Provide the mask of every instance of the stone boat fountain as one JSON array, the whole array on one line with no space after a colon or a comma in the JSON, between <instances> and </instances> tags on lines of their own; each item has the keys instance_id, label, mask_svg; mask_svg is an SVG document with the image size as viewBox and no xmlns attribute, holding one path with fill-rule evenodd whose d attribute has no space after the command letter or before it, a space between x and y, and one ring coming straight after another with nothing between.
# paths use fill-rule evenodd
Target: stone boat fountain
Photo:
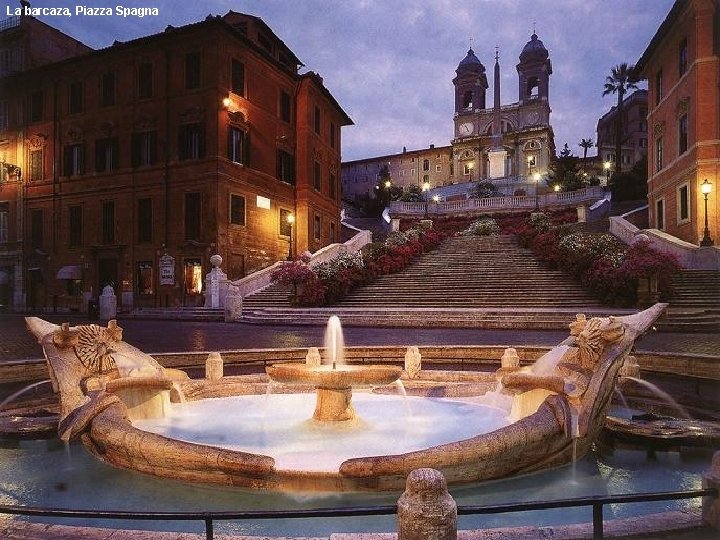
<instances>
[{"instance_id":1,"label":"stone boat fountain","mask_svg":"<svg viewBox=\"0 0 720 540\"><path fill-rule=\"evenodd\" d=\"M393 366L345 366L337 361L343 349L337 338L325 345L327 365L319 365L317 350L305 364L275 364L267 368L267 374L228 377L209 369L205 379L191 380L182 371L163 368L151 357L123 341L121 328L112 320L107 327L55 325L37 318L27 318L28 328L38 337L46 356L53 384L60 396L59 436L66 440L78 438L91 453L116 466L183 481L221 484L271 490L320 490L324 491L403 490L408 473L416 468L431 467L442 471L449 484L479 481L526 473L566 464L585 455L602 428L618 374L637 337L650 327L666 306L659 304L632 316L588 319L580 315L570 326L570 336L531 367L520 367L509 353L496 373L423 371L410 354L404 370ZM271 418L270 411L279 419L314 397L315 412L289 427ZM303 459L286 461L278 452L295 448L309 432L314 445ZM196 416L195 437L182 432L183 415ZM330 454L333 443L339 446L335 462L316 467L322 453ZM432 409L424 431L416 429L415 415L423 416L425 409ZM379 436L371 430L377 418L389 425L389 431ZM362 440L383 438L386 445L369 451ZM265 435L272 432L280 438L277 447L265 446ZM233 433L254 422L263 428L261 434L253 428L236 437ZM407 400L400 396L395 382L399 376L408 394ZM368 402L380 412L375 418L365 412ZM245 439L259 439L257 446L244 446ZM202 413L205 405L215 405L214 413ZM350 443L332 441L348 435ZM209 422L219 417L221 428ZM241 403L233 413L232 403Z\"/></svg>"}]
</instances>

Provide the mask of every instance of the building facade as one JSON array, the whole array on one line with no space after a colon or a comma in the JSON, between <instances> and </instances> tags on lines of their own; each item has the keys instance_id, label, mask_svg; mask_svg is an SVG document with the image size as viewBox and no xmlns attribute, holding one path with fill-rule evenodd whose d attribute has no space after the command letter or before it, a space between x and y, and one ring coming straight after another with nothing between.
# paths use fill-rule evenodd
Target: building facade
<instances>
[{"instance_id":1,"label":"building facade","mask_svg":"<svg viewBox=\"0 0 720 540\"><path fill-rule=\"evenodd\" d=\"M389 170L393 184L404 187L411 185L422 186L427 180L432 188L444 185L484 181L492 182L498 191L507 195L531 193L541 185L534 178L537 172L543 179L555 154L554 134L550 124L549 83L552 67L547 49L535 33L522 49L516 69L518 74L518 102L504 105L500 104L500 60L496 57L493 86L493 107L486 106L488 84L485 67L471 48L457 67L454 80L454 137L450 145L370 158L343 163L343 186L347 198L374 191L383 169Z\"/></svg>"},{"instance_id":2,"label":"building facade","mask_svg":"<svg viewBox=\"0 0 720 540\"><path fill-rule=\"evenodd\" d=\"M648 155L649 225L690 243L699 244L704 236L705 202L701 187L706 179L712 186L707 205L709 231L716 244L720 230L720 214L718 202L718 185L720 180L720 6L716 0L677 0L635 66L643 77L647 78L649 89L648 122L650 151Z\"/></svg>"},{"instance_id":3,"label":"building facade","mask_svg":"<svg viewBox=\"0 0 720 540\"><path fill-rule=\"evenodd\" d=\"M622 151L622 170L627 171L637 162L647 156L648 140L647 120L648 104L648 90L640 89L623 99ZM614 106L599 119L597 125L597 140L598 155L603 162L610 164L610 171L614 170L616 161L615 135L616 107Z\"/></svg>"},{"instance_id":4,"label":"building facade","mask_svg":"<svg viewBox=\"0 0 720 540\"><path fill-rule=\"evenodd\" d=\"M178 28L170 26L163 32L72 57L3 78L3 100L8 102L8 122L0 134L0 147L23 171L18 188L24 195L17 219L26 268L21 269L24 303L14 308L70 307L80 309L107 284L113 285L122 307L203 305L204 277L211 267L208 257L220 253L229 279L236 279L287 257L289 252L314 251L339 239L341 127L352 123L316 73L298 74L300 61L260 18L233 12Z\"/></svg>"},{"instance_id":5,"label":"building facade","mask_svg":"<svg viewBox=\"0 0 720 540\"><path fill-rule=\"evenodd\" d=\"M342 162L342 174L343 196L348 199L356 198L361 195L372 195L375 191L384 187L381 183L381 179L388 177L394 186L398 186L406 189L411 186L417 186L421 188L426 182L430 188L449 184L453 177L452 164L452 146L435 147L431 144L429 148L409 151L405 149L399 154L394 154L365 159Z\"/></svg>"}]
</instances>

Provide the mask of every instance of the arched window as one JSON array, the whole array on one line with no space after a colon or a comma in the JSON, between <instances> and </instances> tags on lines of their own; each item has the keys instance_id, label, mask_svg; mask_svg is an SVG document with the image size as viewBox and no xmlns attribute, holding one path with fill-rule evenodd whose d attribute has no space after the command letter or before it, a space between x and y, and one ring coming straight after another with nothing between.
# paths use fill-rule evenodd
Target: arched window
<instances>
[{"instance_id":1,"label":"arched window","mask_svg":"<svg viewBox=\"0 0 720 540\"><path fill-rule=\"evenodd\" d=\"M536 77L530 77L527 82L526 97L531 98L537 98L539 94L539 79Z\"/></svg>"},{"instance_id":2,"label":"arched window","mask_svg":"<svg viewBox=\"0 0 720 540\"><path fill-rule=\"evenodd\" d=\"M463 105L462 106L467 109L472 108L473 104L473 94L472 90L467 90L463 95L463 102L462 100Z\"/></svg>"}]
</instances>

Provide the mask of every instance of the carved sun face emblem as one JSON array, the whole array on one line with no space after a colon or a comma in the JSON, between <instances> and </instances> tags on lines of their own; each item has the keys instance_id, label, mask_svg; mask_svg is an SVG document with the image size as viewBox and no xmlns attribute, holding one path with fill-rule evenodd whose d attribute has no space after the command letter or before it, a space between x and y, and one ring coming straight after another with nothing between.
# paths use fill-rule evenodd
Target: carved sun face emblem
<instances>
[{"instance_id":1,"label":"carved sun face emblem","mask_svg":"<svg viewBox=\"0 0 720 540\"><path fill-rule=\"evenodd\" d=\"M94 325L80 327L78 342L75 348L75 353L87 370L92 373L101 374L105 373L115 368L115 361L111 354L113 352L113 344L117 341L107 329Z\"/></svg>"}]
</instances>

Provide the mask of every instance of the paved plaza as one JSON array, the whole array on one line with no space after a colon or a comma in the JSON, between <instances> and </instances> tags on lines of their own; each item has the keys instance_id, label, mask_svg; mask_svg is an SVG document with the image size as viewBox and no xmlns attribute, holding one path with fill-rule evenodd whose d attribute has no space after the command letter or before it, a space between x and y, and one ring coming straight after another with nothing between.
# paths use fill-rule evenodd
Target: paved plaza
<instances>
[{"instance_id":1,"label":"paved plaza","mask_svg":"<svg viewBox=\"0 0 720 540\"><path fill-rule=\"evenodd\" d=\"M122 319L119 324L125 329L124 337L127 342L149 353L251 349L258 348L283 348L323 346L324 326L266 326L237 323L155 320ZM507 346L530 345L554 346L569 335L564 331L478 329L345 327L344 332L346 345L502 345ZM691 334L651 332L642 338L637 347L638 351L670 352L720 356L720 334ZM26 329L23 316L3 313L0 317L0 362L23 359L34 359L42 357L42 350ZM75 325L88 323L84 318L54 315L43 317L57 323L68 321Z\"/></svg>"}]
</instances>

